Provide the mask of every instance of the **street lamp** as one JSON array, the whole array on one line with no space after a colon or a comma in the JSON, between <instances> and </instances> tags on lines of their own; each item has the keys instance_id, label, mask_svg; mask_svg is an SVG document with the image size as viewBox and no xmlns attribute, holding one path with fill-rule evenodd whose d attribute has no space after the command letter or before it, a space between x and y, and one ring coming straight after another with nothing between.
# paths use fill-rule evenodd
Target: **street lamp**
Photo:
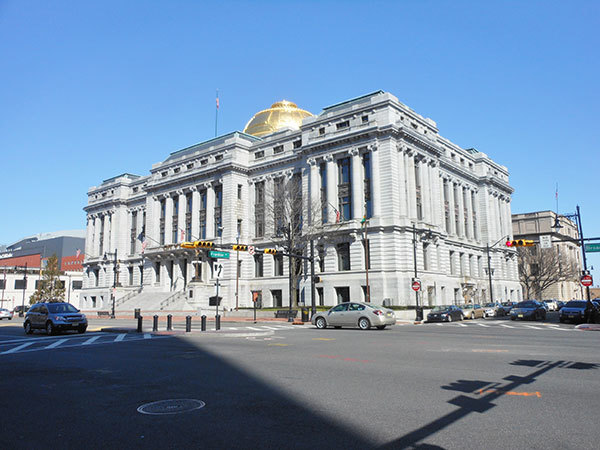
<instances>
[{"instance_id":1,"label":"street lamp","mask_svg":"<svg viewBox=\"0 0 600 450\"><path fill-rule=\"evenodd\" d=\"M23 317L24 313L24 308L25 294L27 283L27 263L25 263L24 269L24 273L23 282L24 280L23 287L22 307L21 310L19 312L19 317Z\"/></svg>"},{"instance_id":2,"label":"street lamp","mask_svg":"<svg viewBox=\"0 0 600 450\"><path fill-rule=\"evenodd\" d=\"M114 253L108 252L104 253L104 260L106 261L108 256L114 256L113 270L114 274L113 281L113 288L111 292L112 307L111 314L111 319L115 319L115 312L116 292L118 272L119 268L118 267L118 261L117 257L118 255L118 251L116 248Z\"/></svg>"},{"instance_id":3,"label":"street lamp","mask_svg":"<svg viewBox=\"0 0 600 450\"><path fill-rule=\"evenodd\" d=\"M417 225L413 224L413 237L412 241L413 245L414 276L413 281L414 282L418 281L417 260L416 246L417 242L417 233L416 226ZM415 290L416 302L416 321L423 321L423 308L419 304L419 293L422 287L422 285L419 289ZM420 238L423 240L428 240L433 238L433 234L431 230L419 230L420 233L426 233Z\"/></svg>"},{"instance_id":4,"label":"street lamp","mask_svg":"<svg viewBox=\"0 0 600 450\"><path fill-rule=\"evenodd\" d=\"M494 302L493 293L492 276L495 270L491 268L491 260L490 249L494 248L498 244L503 241L509 240L509 236L505 236L507 237L503 237L492 245L490 247L489 243L486 244L487 264L488 266L486 271L488 275L489 284L490 298L490 302L492 303Z\"/></svg>"}]
</instances>

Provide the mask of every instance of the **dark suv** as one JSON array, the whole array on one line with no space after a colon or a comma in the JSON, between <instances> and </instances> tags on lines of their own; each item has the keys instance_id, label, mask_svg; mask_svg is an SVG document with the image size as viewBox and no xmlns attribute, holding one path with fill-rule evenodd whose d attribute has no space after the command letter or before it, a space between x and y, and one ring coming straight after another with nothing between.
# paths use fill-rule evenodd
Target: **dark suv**
<instances>
[{"instance_id":1,"label":"dark suv","mask_svg":"<svg viewBox=\"0 0 600 450\"><path fill-rule=\"evenodd\" d=\"M25 332L29 334L33 333L34 329L45 329L48 335L52 335L59 331L70 330L75 330L82 334L86 331L88 323L85 315L83 314L71 304L62 302L51 302L47 303L37 303L30 308L25 317L24 326Z\"/></svg>"}]
</instances>

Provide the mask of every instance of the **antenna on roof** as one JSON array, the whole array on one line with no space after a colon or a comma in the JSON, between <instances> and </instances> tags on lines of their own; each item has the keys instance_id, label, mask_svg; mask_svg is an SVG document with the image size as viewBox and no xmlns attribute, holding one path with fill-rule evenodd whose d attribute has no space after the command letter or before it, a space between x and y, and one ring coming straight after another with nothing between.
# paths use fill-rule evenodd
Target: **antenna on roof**
<instances>
[{"instance_id":1,"label":"antenna on roof","mask_svg":"<svg viewBox=\"0 0 600 450\"><path fill-rule=\"evenodd\" d=\"M215 124L215 137L217 137L218 127L218 120L219 102L219 91L217 88L216 93L216 105Z\"/></svg>"}]
</instances>

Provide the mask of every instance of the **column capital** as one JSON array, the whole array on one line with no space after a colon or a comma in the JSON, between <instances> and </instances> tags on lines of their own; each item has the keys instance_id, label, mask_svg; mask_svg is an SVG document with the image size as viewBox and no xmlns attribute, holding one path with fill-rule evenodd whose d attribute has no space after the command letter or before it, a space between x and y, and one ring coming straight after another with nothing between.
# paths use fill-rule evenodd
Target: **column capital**
<instances>
[{"instance_id":1,"label":"column capital","mask_svg":"<svg viewBox=\"0 0 600 450\"><path fill-rule=\"evenodd\" d=\"M332 154L328 154L323 157L323 158L325 161L326 162L332 162L333 160L334 159Z\"/></svg>"},{"instance_id":2,"label":"column capital","mask_svg":"<svg viewBox=\"0 0 600 450\"><path fill-rule=\"evenodd\" d=\"M359 155L359 149L356 147L354 147L349 150L349 154L354 157Z\"/></svg>"}]
</instances>

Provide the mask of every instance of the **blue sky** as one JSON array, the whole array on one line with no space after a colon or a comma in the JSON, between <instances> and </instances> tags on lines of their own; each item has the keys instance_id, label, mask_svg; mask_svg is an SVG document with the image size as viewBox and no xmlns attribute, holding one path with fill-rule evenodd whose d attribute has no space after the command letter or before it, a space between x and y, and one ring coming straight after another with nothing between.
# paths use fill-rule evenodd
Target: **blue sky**
<instances>
[{"instance_id":1,"label":"blue sky","mask_svg":"<svg viewBox=\"0 0 600 450\"><path fill-rule=\"evenodd\" d=\"M389 91L416 111L436 121L442 135L464 147L475 147L508 168L514 190L512 213L556 209L555 186L559 184L559 212L570 213L580 204L585 236L600 237L600 212L596 179L600 167L599 78L600 1L481 2L477 1L314 2L88 1L60 1L0 0L0 148L3 164L0 185L3 197L0 243L8 244L33 233L85 227L84 207L88 188L122 172L148 174L151 164L165 159L169 153L214 136L215 90L220 92L219 134L241 129L255 112L285 98L314 113L331 104L379 89ZM600 253L588 257L600 277Z\"/></svg>"}]
</instances>

